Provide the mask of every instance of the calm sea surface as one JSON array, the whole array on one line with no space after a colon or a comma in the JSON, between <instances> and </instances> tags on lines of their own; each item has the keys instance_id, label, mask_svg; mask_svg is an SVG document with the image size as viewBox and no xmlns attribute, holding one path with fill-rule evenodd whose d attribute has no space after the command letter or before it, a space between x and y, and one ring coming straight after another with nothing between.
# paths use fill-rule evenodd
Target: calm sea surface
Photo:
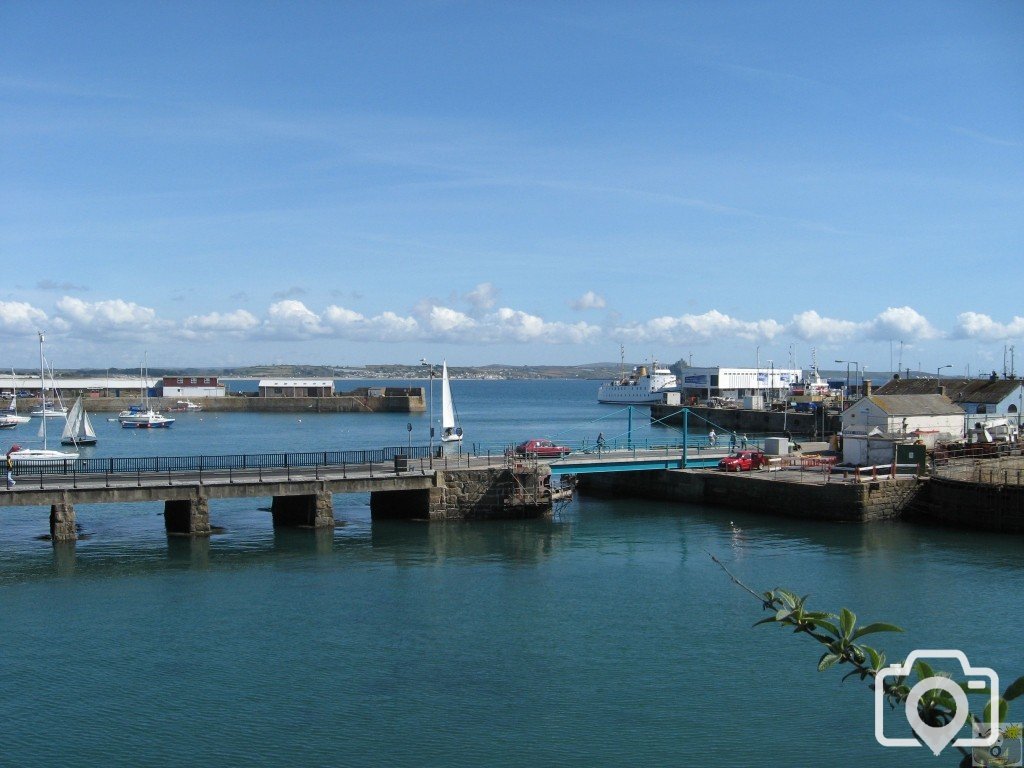
<instances>
[{"instance_id":1,"label":"calm sea surface","mask_svg":"<svg viewBox=\"0 0 1024 768\"><path fill-rule=\"evenodd\" d=\"M0 509L0 766L535 766L956 765L951 753L937 759L923 749L882 749L873 739L872 696L863 684L816 672L817 648L774 627L751 628L761 609L708 558L712 552L755 588L790 587L828 610L847 605L864 620L903 624L906 634L876 637L893 660L916 648L956 648L1010 680L1024 672L1019 616L1024 582L1019 539L891 523L866 526L817 523L679 504L579 497L550 520L452 524L371 522L367 495L336 495L334 532L272 530L267 499L212 501L210 521L226 530L204 541L167 540L160 504L81 505L76 514L89 538L59 549L35 537L47 531L46 508ZM184 414L170 431L123 430L99 413L97 456L168 455L340 449L405 445L410 421L415 444L425 443L426 415ZM542 436L575 441L625 433L628 413L594 402L598 382L455 382L453 392L469 442L495 444ZM636 437L651 433L644 408L633 411ZM4 437L31 444L31 425Z\"/></svg>"}]
</instances>

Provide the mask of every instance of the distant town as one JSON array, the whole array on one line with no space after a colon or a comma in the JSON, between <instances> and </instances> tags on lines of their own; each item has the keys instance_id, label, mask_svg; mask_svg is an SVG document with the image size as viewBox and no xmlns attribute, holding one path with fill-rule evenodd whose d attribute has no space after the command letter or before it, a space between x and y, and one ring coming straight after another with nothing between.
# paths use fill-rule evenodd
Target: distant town
<instances>
[{"instance_id":1,"label":"distant town","mask_svg":"<svg viewBox=\"0 0 1024 768\"><path fill-rule=\"evenodd\" d=\"M148 368L148 374L153 377L170 376L217 376L230 379L291 378L314 378L389 380L413 380L426 378L426 365L374 364L362 366L282 364L230 367ZM479 366L449 366L449 374L452 379L474 380L575 379L600 381L618 378L636 366L648 364L644 362L600 362L580 365L523 365L491 364ZM53 372L59 378L139 378L139 368L99 368L58 369ZM891 378L892 372L863 371L860 376L874 379L878 385ZM903 378L936 378L936 372L908 370L899 372ZM680 377L686 369L691 367L686 360L680 360L668 366ZM820 372L824 376L845 376L846 369L827 370L823 368ZM39 370L26 368L15 371L20 375L37 376ZM435 374L440 367L440 362L434 362ZM988 374L978 372L981 378Z\"/></svg>"}]
</instances>

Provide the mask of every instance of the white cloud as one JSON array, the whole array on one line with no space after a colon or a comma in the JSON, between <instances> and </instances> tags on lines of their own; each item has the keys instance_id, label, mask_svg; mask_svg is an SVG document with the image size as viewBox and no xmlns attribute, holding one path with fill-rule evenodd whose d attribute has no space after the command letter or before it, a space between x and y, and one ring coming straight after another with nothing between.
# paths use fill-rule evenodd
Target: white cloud
<instances>
[{"instance_id":1,"label":"white cloud","mask_svg":"<svg viewBox=\"0 0 1024 768\"><path fill-rule=\"evenodd\" d=\"M789 333L797 338L807 341L839 341L851 339L856 336L861 327L858 323L845 320L823 317L813 310L809 310L793 316L788 328Z\"/></svg>"},{"instance_id":2,"label":"white cloud","mask_svg":"<svg viewBox=\"0 0 1024 768\"><path fill-rule=\"evenodd\" d=\"M215 312L200 316L189 316L183 323L186 334L194 337L203 336L211 336L218 333L227 333L235 335L242 335L254 330L259 326L259 320L252 314L245 310L240 309L233 312L227 313Z\"/></svg>"},{"instance_id":3,"label":"white cloud","mask_svg":"<svg viewBox=\"0 0 1024 768\"><path fill-rule=\"evenodd\" d=\"M332 305L324 311L323 321L338 338L366 341L395 341L412 340L417 338L419 325L414 318L401 317L394 312L386 311L372 318L367 318L361 314L343 307Z\"/></svg>"},{"instance_id":4,"label":"white cloud","mask_svg":"<svg viewBox=\"0 0 1024 768\"><path fill-rule=\"evenodd\" d=\"M1000 323L994 320L988 315L970 311L958 315L955 326L954 335L958 338L980 339L993 341L1024 338L1024 317L1014 316L1009 323Z\"/></svg>"},{"instance_id":5,"label":"white cloud","mask_svg":"<svg viewBox=\"0 0 1024 768\"><path fill-rule=\"evenodd\" d=\"M475 330L477 326L477 322L464 313L450 308L433 305L428 311L426 320L430 330L441 337L456 337L460 334L467 334ZM469 337L463 339L469 341Z\"/></svg>"},{"instance_id":6,"label":"white cloud","mask_svg":"<svg viewBox=\"0 0 1024 768\"><path fill-rule=\"evenodd\" d=\"M571 302L570 305L575 310L580 311L590 309L603 309L606 305L605 299L600 295L592 291L588 291L577 299Z\"/></svg>"},{"instance_id":7,"label":"white cloud","mask_svg":"<svg viewBox=\"0 0 1024 768\"><path fill-rule=\"evenodd\" d=\"M116 336L141 338L159 325L155 310L119 299L88 302L72 297L65 296L58 300L56 306L67 326L77 332L86 331L90 334L104 334Z\"/></svg>"},{"instance_id":8,"label":"white cloud","mask_svg":"<svg viewBox=\"0 0 1024 768\"><path fill-rule=\"evenodd\" d=\"M327 331L318 315L307 308L302 302L295 300L284 300L271 305L268 310L268 315L262 326L262 334L268 338L283 340L303 340L325 335Z\"/></svg>"},{"instance_id":9,"label":"white cloud","mask_svg":"<svg viewBox=\"0 0 1024 768\"><path fill-rule=\"evenodd\" d=\"M466 294L466 298L473 308L479 311L487 310L495 305L497 298L497 291L491 283L486 282L478 285L471 291Z\"/></svg>"},{"instance_id":10,"label":"white cloud","mask_svg":"<svg viewBox=\"0 0 1024 768\"><path fill-rule=\"evenodd\" d=\"M0 329L7 333L17 334L34 332L43 328L47 320L47 316L45 312L25 302L0 302Z\"/></svg>"},{"instance_id":11,"label":"white cloud","mask_svg":"<svg viewBox=\"0 0 1024 768\"><path fill-rule=\"evenodd\" d=\"M887 308L868 324L868 335L873 338L882 340L891 339L915 339L922 340L935 338L941 335L923 316L909 306Z\"/></svg>"},{"instance_id":12,"label":"white cloud","mask_svg":"<svg viewBox=\"0 0 1024 768\"><path fill-rule=\"evenodd\" d=\"M677 317L664 316L641 323L634 323L614 329L613 334L616 338L623 338L639 342L660 342L677 344L695 341L706 341L720 338L735 337L751 340L761 339L770 340L781 334L786 327L772 319L746 321L731 317L714 309L699 315L689 314Z\"/></svg>"},{"instance_id":13,"label":"white cloud","mask_svg":"<svg viewBox=\"0 0 1024 768\"><path fill-rule=\"evenodd\" d=\"M600 327L581 322L575 323L549 322L538 316L505 307L484 318L483 340L494 342L540 342L557 344L566 343L580 343L594 340L601 335Z\"/></svg>"}]
</instances>

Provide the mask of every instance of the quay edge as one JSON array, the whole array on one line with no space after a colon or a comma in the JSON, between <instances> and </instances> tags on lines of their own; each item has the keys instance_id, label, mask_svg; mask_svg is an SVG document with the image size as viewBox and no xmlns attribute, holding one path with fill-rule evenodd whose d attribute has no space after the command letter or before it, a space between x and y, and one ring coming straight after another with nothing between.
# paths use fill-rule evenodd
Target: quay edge
<instances>
[{"instance_id":1,"label":"quay edge","mask_svg":"<svg viewBox=\"0 0 1024 768\"><path fill-rule=\"evenodd\" d=\"M898 475L892 478L851 482L837 477L830 482L804 482L782 479L768 479L761 473L723 473L712 470L654 470L642 472L579 475L577 488L581 494L627 496L705 505L808 520L868 523L881 520L902 519L919 524L954 527L977 532L1024 534L1024 457L1016 456L990 461L987 467L978 466L976 479L959 479L941 476Z\"/></svg>"},{"instance_id":2,"label":"quay edge","mask_svg":"<svg viewBox=\"0 0 1024 768\"><path fill-rule=\"evenodd\" d=\"M600 495L630 495L644 498L700 504L808 519L861 522L897 518L917 494L922 480L912 476L900 476L895 480L854 483L838 481L827 483L806 483L783 480L766 479L759 473L727 473L710 470L688 469L582 475L577 479L579 492Z\"/></svg>"},{"instance_id":3,"label":"quay edge","mask_svg":"<svg viewBox=\"0 0 1024 768\"><path fill-rule=\"evenodd\" d=\"M275 397L267 398L231 395L220 397L195 397L190 399L203 408L197 414L238 412L259 413L367 413L396 412L409 413L426 411L426 398L422 388L415 388L404 394L371 395L365 388L337 394L331 397ZM138 396L97 397L82 399L87 412L117 413L139 403ZM180 398L149 396L149 404L157 411L174 414L171 410Z\"/></svg>"},{"instance_id":4,"label":"quay edge","mask_svg":"<svg viewBox=\"0 0 1024 768\"><path fill-rule=\"evenodd\" d=\"M690 414L689 428L699 431L710 422L716 429L739 433L760 434L782 434L787 431L794 435L822 439L822 416L818 414L789 411L750 410L734 408L712 408L701 406L685 406ZM682 405L652 404L650 415L651 421L680 428L683 423ZM824 436L836 434L841 428L840 414L830 413L825 415Z\"/></svg>"}]
</instances>

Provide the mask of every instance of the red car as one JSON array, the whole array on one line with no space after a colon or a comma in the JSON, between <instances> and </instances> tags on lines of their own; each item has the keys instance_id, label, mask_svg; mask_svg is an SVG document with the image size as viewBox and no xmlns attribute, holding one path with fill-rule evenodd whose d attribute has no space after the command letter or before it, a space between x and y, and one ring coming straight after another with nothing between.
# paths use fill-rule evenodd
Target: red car
<instances>
[{"instance_id":1,"label":"red car","mask_svg":"<svg viewBox=\"0 0 1024 768\"><path fill-rule=\"evenodd\" d=\"M557 445L550 440L542 439L532 439L515 446L514 451L516 455L526 456L549 457L560 457L572 453L569 447Z\"/></svg>"},{"instance_id":2,"label":"red car","mask_svg":"<svg viewBox=\"0 0 1024 768\"><path fill-rule=\"evenodd\" d=\"M719 469L725 471L747 471L757 469L768 464L767 456L761 450L741 450L722 459L718 465Z\"/></svg>"}]
</instances>

